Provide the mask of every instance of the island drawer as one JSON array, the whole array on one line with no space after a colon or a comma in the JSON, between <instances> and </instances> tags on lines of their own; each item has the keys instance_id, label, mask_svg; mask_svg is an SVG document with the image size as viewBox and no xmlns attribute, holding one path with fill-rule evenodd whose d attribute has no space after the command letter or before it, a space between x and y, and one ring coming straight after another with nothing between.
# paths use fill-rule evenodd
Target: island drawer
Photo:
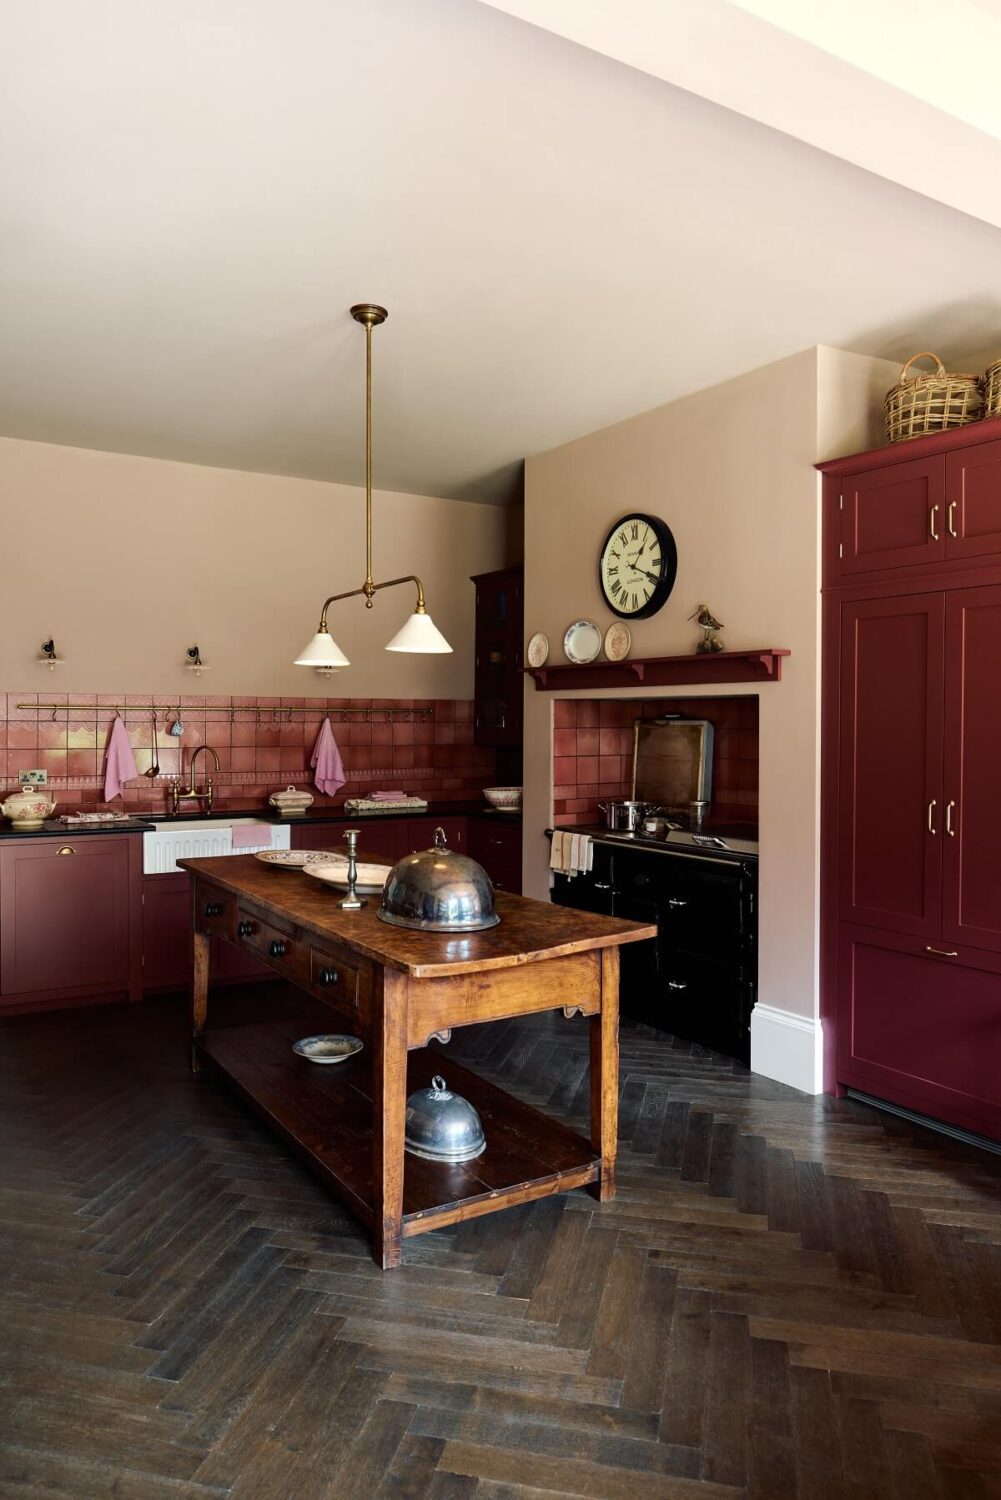
<instances>
[{"instance_id":1,"label":"island drawer","mask_svg":"<svg viewBox=\"0 0 1001 1500\"><path fill-rule=\"evenodd\" d=\"M371 967L355 955L334 945L322 948L310 945L307 962L300 965L300 982L306 983L316 994L336 1005L347 1006L365 1016L369 1014L369 1002L371 991Z\"/></svg>"},{"instance_id":2,"label":"island drawer","mask_svg":"<svg viewBox=\"0 0 1001 1500\"><path fill-rule=\"evenodd\" d=\"M263 921L253 913L241 908L237 914L235 932L237 944L259 954L277 967L293 971L295 967L296 945L293 937Z\"/></svg>"},{"instance_id":3,"label":"island drawer","mask_svg":"<svg viewBox=\"0 0 1001 1500\"><path fill-rule=\"evenodd\" d=\"M196 879L194 893L194 915L197 928L223 938L231 942L235 940L237 901L236 897L221 890L213 884Z\"/></svg>"}]
</instances>

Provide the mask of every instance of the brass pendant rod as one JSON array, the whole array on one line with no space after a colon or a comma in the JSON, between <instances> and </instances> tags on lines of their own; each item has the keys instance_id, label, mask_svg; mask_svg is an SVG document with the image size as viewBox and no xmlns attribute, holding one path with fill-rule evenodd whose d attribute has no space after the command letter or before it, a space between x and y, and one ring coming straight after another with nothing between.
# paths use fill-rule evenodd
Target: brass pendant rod
<instances>
[{"instance_id":1,"label":"brass pendant rod","mask_svg":"<svg viewBox=\"0 0 1001 1500\"><path fill-rule=\"evenodd\" d=\"M366 575L364 589L367 609L372 607L374 588L374 582L372 574L372 363L372 321L365 321L366 339Z\"/></svg>"}]
</instances>

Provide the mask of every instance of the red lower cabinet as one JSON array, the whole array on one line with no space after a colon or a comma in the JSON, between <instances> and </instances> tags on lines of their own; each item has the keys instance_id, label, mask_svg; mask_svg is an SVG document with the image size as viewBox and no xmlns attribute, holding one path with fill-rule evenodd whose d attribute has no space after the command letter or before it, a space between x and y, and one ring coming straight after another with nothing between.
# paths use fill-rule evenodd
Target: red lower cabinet
<instances>
[{"instance_id":1,"label":"red lower cabinet","mask_svg":"<svg viewBox=\"0 0 1001 1500\"><path fill-rule=\"evenodd\" d=\"M843 927L839 957L838 1076L844 1084L990 1137L1001 1135L1001 954L926 942L901 934L856 927Z\"/></svg>"},{"instance_id":2,"label":"red lower cabinet","mask_svg":"<svg viewBox=\"0 0 1001 1500\"><path fill-rule=\"evenodd\" d=\"M36 1004L99 996L139 998L140 984L139 882L141 878L141 841L136 837L88 836L44 839L4 842L0 850L0 996L3 1004L23 1008Z\"/></svg>"},{"instance_id":3,"label":"red lower cabinet","mask_svg":"<svg viewBox=\"0 0 1001 1500\"><path fill-rule=\"evenodd\" d=\"M291 844L294 849L317 850L329 850L346 856L347 848L343 835L347 826L360 828L359 853L378 861L394 864L403 854L406 835L407 821L401 818L379 818L377 822L360 820L355 824L303 824L292 827Z\"/></svg>"},{"instance_id":4,"label":"red lower cabinet","mask_svg":"<svg viewBox=\"0 0 1001 1500\"><path fill-rule=\"evenodd\" d=\"M189 876L183 872L146 876L143 881L142 908L143 990L180 989L189 983L191 976L191 891ZM219 982L273 978L273 972L259 962L253 954L226 942L213 939L210 960L210 982Z\"/></svg>"},{"instance_id":5,"label":"red lower cabinet","mask_svg":"<svg viewBox=\"0 0 1001 1500\"><path fill-rule=\"evenodd\" d=\"M177 988L187 983L191 972L191 906L190 883L186 873L146 876L143 881L143 989Z\"/></svg>"}]
</instances>

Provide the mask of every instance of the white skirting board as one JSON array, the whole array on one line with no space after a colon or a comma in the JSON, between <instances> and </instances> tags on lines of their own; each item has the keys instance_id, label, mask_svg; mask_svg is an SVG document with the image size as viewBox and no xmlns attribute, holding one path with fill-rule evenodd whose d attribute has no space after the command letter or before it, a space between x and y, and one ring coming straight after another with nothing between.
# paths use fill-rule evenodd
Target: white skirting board
<instances>
[{"instance_id":1,"label":"white skirting board","mask_svg":"<svg viewBox=\"0 0 1001 1500\"><path fill-rule=\"evenodd\" d=\"M823 1093L823 1034L821 1021L759 1003L751 1011L751 1071L811 1094Z\"/></svg>"}]
</instances>

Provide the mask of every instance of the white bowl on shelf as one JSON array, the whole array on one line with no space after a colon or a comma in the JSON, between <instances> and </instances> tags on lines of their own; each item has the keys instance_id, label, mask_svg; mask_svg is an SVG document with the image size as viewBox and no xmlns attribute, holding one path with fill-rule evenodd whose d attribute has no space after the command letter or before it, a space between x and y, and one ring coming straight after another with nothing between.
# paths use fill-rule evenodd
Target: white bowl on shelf
<instances>
[{"instance_id":1,"label":"white bowl on shelf","mask_svg":"<svg viewBox=\"0 0 1001 1500\"><path fill-rule=\"evenodd\" d=\"M509 787L491 787L483 789L483 794L490 806L498 810L512 812L520 810L522 801L522 786Z\"/></svg>"}]
</instances>

